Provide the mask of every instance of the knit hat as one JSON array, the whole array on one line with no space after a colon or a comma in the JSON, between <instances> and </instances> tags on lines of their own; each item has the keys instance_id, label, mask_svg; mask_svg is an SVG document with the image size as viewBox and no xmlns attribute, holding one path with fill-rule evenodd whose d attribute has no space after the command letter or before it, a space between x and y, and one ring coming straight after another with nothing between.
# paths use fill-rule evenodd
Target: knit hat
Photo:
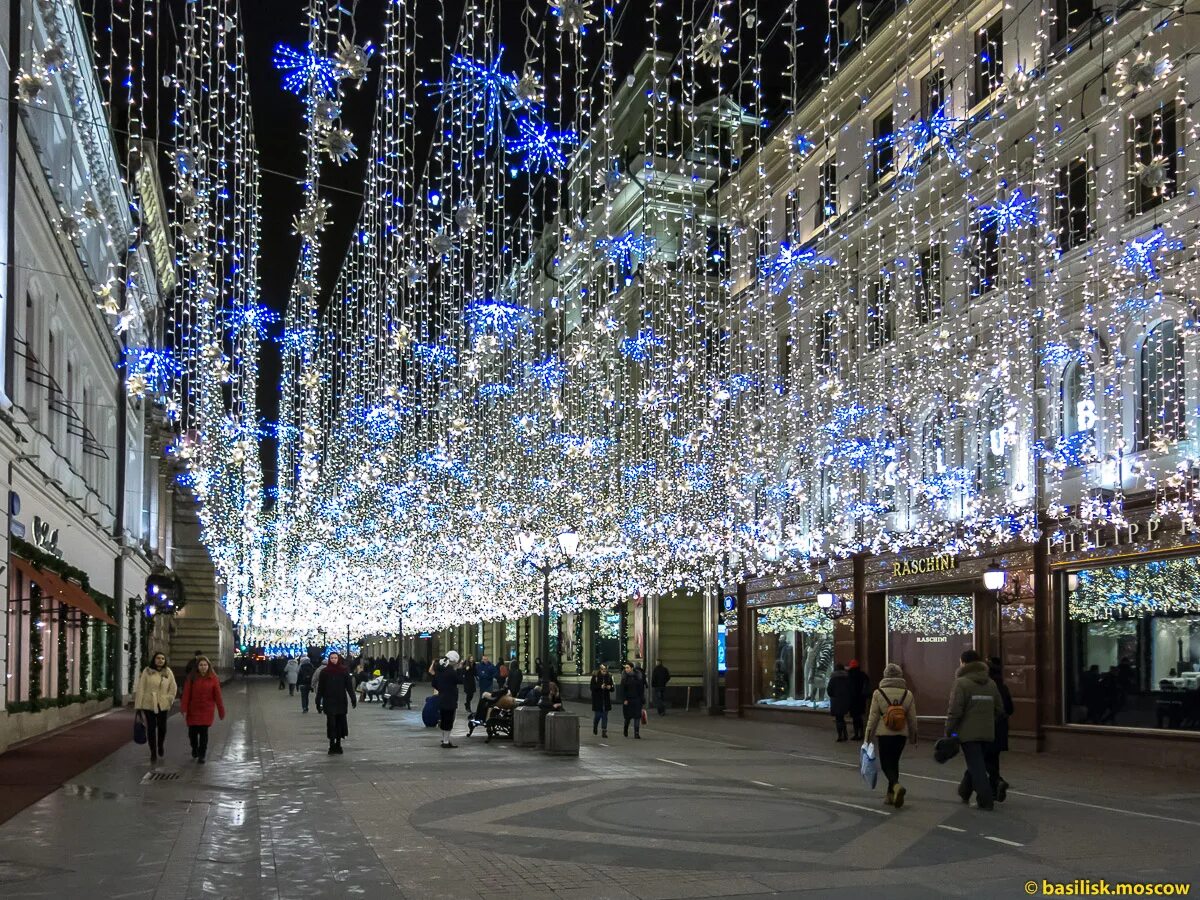
<instances>
[{"instance_id":1,"label":"knit hat","mask_svg":"<svg viewBox=\"0 0 1200 900\"><path fill-rule=\"evenodd\" d=\"M859 668L859 662L855 659L853 659L849 662L848 667L850 669L855 669Z\"/></svg>"},{"instance_id":2,"label":"knit hat","mask_svg":"<svg viewBox=\"0 0 1200 900\"><path fill-rule=\"evenodd\" d=\"M903 678L904 676L901 666L895 663L890 663L883 669L883 677L888 678Z\"/></svg>"}]
</instances>

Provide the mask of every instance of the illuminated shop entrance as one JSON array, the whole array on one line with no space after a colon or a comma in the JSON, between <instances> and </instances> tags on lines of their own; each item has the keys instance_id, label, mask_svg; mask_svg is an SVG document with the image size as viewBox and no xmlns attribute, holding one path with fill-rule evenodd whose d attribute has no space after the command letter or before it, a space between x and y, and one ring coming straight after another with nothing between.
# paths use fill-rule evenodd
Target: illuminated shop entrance
<instances>
[{"instance_id":1,"label":"illuminated shop entrance","mask_svg":"<svg viewBox=\"0 0 1200 900\"><path fill-rule=\"evenodd\" d=\"M909 685L918 699L921 715L943 715L946 699L963 650L972 648L975 643L975 598L969 594L904 593L886 595L887 623L887 661L898 663L903 669Z\"/></svg>"},{"instance_id":2,"label":"illuminated shop entrance","mask_svg":"<svg viewBox=\"0 0 1200 900\"><path fill-rule=\"evenodd\" d=\"M764 705L819 709L828 709L829 703L826 688L833 664L834 650L833 620L814 602L762 608L755 612L754 673L753 697L756 703Z\"/></svg>"}]
</instances>

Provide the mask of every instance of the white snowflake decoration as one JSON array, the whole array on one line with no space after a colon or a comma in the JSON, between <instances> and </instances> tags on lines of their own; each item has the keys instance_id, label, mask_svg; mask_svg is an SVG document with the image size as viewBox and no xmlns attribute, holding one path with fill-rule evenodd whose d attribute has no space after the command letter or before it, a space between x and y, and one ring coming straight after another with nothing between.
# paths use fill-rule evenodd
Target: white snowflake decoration
<instances>
[{"instance_id":1,"label":"white snowflake decoration","mask_svg":"<svg viewBox=\"0 0 1200 900\"><path fill-rule=\"evenodd\" d=\"M1172 71L1173 65L1170 59L1165 56L1155 60L1148 51L1142 51L1132 57L1127 57L1118 63L1116 69L1116 77L1120 87L1116 96L1121 97L1146 90L1164 78Z\"/></svg>"},{"instance_id":2,"label":"white snowflake decoration","mask_svg":"<svg viewBox=\"0 0 1200 900\"><path fill-rule=\"evenodd\" d=\"M338 166L352 158L357 158L357 148L353 142L351 132L346 129L331 128L323 134L320 141L322 149Z\"/></svg>"},{"instance_id":3,"label":"white snowflake decoration","mask_svg":"<svg viewBox=\"0 0 1200 900\"><path fill-rule=\"evenodd\" d=\"M16 77L17 96L20 101L26 103L42 103L41 95L50 85L50 80L47 73L39 69L35 69L28 72L22 72Z\"/></svg>"},{"instance_id":4,"label":"white snowflake decoration","mask_svg":"<svg viewBox=\"0 0 1200 900\"><path fill-rule=\"evenodd\" d=\"M720 66L724 53L732 46L728 43L731 33L718 15L714 15L706 27L698 36L694 56L695 62L715 67Z\"/></svg>"},{"instance_id":5,"label":"white snowflake decoration","mask_svg":"<svg viewBox=\"0 0 1200 900\"><path fill-rule=\"evenodd\" d=\"M430 238L429 245L431 250L436 257L441 258L445 258L451 256L455 251L456 247L451 235L446 233L445 229L440 229Z\"/></svg>"},{"instance_id":6,"label":"white snowflake decoration","mask_svg":"<svg viewBox=\"0 0 1200 900\"><path fill-rule=\"evenodd\" d=\"M460 229L465 231L473 228L478 223L478 214L476 206L473 202L467 201L462 204L455 210L454 217L455 223Z\"/></svg>"},{"instance_id":7,"label":"white snowflake decoration","mask_svg":"<svg viewBox=\"0 0 1200 900\"><path fill-rule=\"evenodd\" d=\"M310 242L325 228L329 204L323 199L318 198L312 209L300 213L295 216L293 222L294 233Z\"/></svg>"},{"instance_id":8,"label":"white snowflake decoration","mask_svg":"<svg viewBox=\"0 0 1200 900\"><path fill-rule=\"evenodd\" d=\"M353 81L360 85L366 77L370 52L367 48L355 45L346 36L342 36L337 50L334 55L334 59L341 74L346 78Z\"/></svg>"},{"instance_id":9,"label":"white snowflake decoration","mask_svg":"<svg viewBox=\"0 0 1200 900\"><path fill-rule=\"evenodd\" d=\"M514 90L517 100L524 106L540 106L544 101L544 88L536 72L527 67L524 71Z\"/></svg>"},{"instance_id":10,"label":"white snowflake decoration","mask_svg":"<svg viewBox=\"0 0 1200 900\"><path fill-rule=\"evenodd\" d=\"M559 0L550 7L552 11L559 19L559 31L572 35L578 33L596 21L597 17L588 7L588 0Z\"/></svg>"}]
</instances>

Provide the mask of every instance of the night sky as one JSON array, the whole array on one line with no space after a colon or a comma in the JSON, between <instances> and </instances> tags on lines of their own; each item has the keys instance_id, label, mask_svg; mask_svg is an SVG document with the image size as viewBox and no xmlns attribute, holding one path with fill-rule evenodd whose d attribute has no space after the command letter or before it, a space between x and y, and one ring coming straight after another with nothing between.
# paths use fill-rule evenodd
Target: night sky
<instances>
[{"instance_id":1,"label":"night sky","mask_svg":"<svg viewBox=\"0 0 1200 900\"><path fill-rule=\"evenodd\" d=\"M263 303L282 311L286 305L298 255L299 241L292 233L292 219L301 206L300 180L304 163L302 100L282 90L280 75L271 64L274 46L281 42L302 48L308 39L303 22L308 0L251 0L242 3L255 129L262 170L262 230L260 267ZM321 286L328 295L362 208L361 187L376 101L378 56L363 87L348 91L343 107L342 124L354 133L360 156L341 166L323 162L320 192L331 205L331 223L324 233ZM786 48L788 0L745 0L729 4L722 12L727 24L745 27L745 14L751 12L758 17L760 33L773 35L763 52L763 91L768 115L775 120L786 110L788 52ZM416 0L421 37L416 63L427 70L424 80L437 80L443 57L453 51L439 49L442 28L437 17L439 6L444 6L447 35L452 43L466 0ZM615 78L623 79L648 43L647 19L652 0L625 0L617 5L620 12ZM826 4L814 1L800 3L801 91L819 72L825 60ZM524 30L521 19L525 4L519 0L498 0L498 40L505 46L504 69L519 73L523 67ZM692 18L711 9L711 4L700 0L663 0L659 9L660 50L678 52L679 15ZM357 41L382 44L385 0L349 0L343 5L356 10ZM278 404L278 355L273 343L264 344L260 396L261 413L268 422L276 419ZM556 46L557 20L550 15L548 0L534 0L531 22L544 26L543 40L551 54ZM431 135L435 106L427 91L423 93L423 133ZM596 62L601 56L600 34L594 31L586 40L587 57ZM166 14L181 20L186 0L168 0ZM723 70L726 91L737 78L733 65ZM264 447L264 466L274 468L273 447ZM426 147L417 147L417 171L421 170ZM274 471L266 472L268 485L274 482Z\"/></svg>"}]
</instances>

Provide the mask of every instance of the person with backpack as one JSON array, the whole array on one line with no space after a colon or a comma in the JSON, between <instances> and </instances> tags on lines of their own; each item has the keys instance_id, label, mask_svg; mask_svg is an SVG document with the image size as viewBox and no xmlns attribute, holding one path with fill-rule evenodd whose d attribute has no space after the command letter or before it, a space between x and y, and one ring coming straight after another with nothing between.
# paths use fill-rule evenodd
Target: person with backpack
<instances>
[{"instance_id":1,"label":"person with backpack","mask_svg":"<svg viewBox=\"0 0 1200 900\"><path fill-rule=\"evenodd\" d=\"M309 709L309 697L312 686L312 682L314 675L314 668L311 658L307 655L300 657L297 674L297 687L300 693L302 713L307 713Z\"/></svg>"},{"instance_id":2,"label":"person with backpack","mask_svg":"<svg viewBox=\"0 0 1200 900\"><path fill-rule=\"evenodd\" d=\"M967 768L957 791L963 803L969 803L972 793L976 794L978 809L993 810L993 795L986 764L986 750L995 741L996 721L1003 713L1003 703L995 682L989 677L989 667L975 650L969 649L962 652L951 691L945 726L947 737L957 737Z\"/></svg>"},{"instance_id":3,"label":"person with backpack","mask_svg":"<svg viewBox=\"0 0 1200 900\"><path fill-rule=\"evenodd\" d=\"M880 768L887 779L888 787L885 802L898 808L903 805L906 790L899 782L899 761L907 743L918 744L917 717L914 697L906 682L902 669L898 664L892 663L885 667L878 689L872 693L864 741L869 744L873 739L877 745Z\"/></svg>"}]
</instances>

